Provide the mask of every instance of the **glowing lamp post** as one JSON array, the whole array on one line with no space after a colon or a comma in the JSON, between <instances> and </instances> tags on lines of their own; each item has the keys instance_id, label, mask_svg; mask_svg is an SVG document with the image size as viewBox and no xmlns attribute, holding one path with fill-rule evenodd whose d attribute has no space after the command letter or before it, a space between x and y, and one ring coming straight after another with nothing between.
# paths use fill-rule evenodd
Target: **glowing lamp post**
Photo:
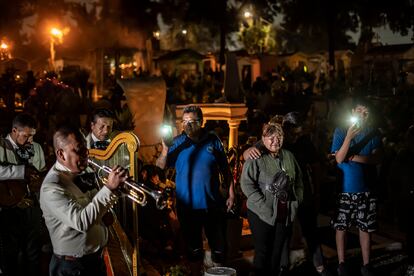
<instances>
[{"instance_id":1,"label":"glowing lamp post","mask_svg":"<svg viewBox=\"0 0 414 276\"><path fill-rule=\"evenodd\" d=\"M50 65L51 71L55 71L55 55L56 53L55 48L55 44L58 43L62 43L63 39L63 31L55 27L50 29Z\"/></svg>"},{"instance_id":2,"label":"glowing lamp post","mask_svg":"<svg viewBox=\"0 0 414 276\"><path fill-rule=\"evenodd\" d=\"M0 60L4 60L9 59L11 58L9 50L10 50L10 48L8 44L4 41L1 41L0 46Z\"/></svg>"},{"instance_id":3,"label":"glowing lamp post","mask_svg":"<svg viewBox=\"0 0 414 276\"><path fill-rule=\"evenodd\" d=\"M244 14L244 18L249 19L253 17L253 14L249 11L245 11Z\"/></svg>"}]
</instances>

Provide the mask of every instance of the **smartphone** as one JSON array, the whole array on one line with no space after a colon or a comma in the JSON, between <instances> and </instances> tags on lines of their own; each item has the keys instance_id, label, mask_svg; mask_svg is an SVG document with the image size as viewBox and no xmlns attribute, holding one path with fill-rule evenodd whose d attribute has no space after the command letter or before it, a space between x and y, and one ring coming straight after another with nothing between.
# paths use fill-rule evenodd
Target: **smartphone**
<instances>
[{"instance_id":1,"label":"smartphone","mask_svg":"<svg viewBox=\"0 0 414 276\"><path fill-rule=\"evenodd\" d=\"M167 146L171 146L173 141L173 134L172 127L169 125L162 125L160 130L161 134L161 136L164 142Z\"/></svg>"}]
</instances>

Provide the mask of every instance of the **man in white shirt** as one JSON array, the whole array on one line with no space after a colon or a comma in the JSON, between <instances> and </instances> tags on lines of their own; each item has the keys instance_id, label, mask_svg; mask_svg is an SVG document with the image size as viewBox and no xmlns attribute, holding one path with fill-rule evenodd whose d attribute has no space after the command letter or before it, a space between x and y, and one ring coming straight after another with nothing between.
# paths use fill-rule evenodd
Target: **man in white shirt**
<instances>
[{"instance_id":1,"label":"man in white shirt","mask_svg":"<svg viewBox=\"0 0 414 276\"><path fill-rule=\"evenodd\" d=\"M92 149L96 148L97 149L105 150L110 142L110 136L112 132L114 117L113 112L107 109L98 109L93 112L91 124L91 129L90 133L86 136L87 148Z\"/></svg>"},{"instance_id":2,"label":"man in white shirt","mask_svg":"<svg viewBox=\"0 0 414 276\"><path fill-rule=\"evenodd\" d=\"M54 134L53 141L57 161L49 171L42 185L40 195L40 203L46 225L49 231L54 253L51 260L49 268L50 275L106 275L105 265L102 256L102 249L106 245L108 237L108 231L102 221L103 216L112 206L118 198L116 191L119 185L127 179L127 171L118 166L114 167L103 187L98 191L94 190L83 193L74 183L76 177L86 169L88 153L84 138L78 130L67 127L62 127Z\"/></svg>"},{"instance_id":3,"label":"man in white shirt","mask_svg":"<svg viewBox=\"0 0 414 276\"><path fill-rule=\"evenodd\" d=\"M27 114L19 114L14 119L12 123L12 131L4 138L0 138L0 245L0 269L7 275L39 275L40 271L39 259L41 250L40 232L41 222L41 212L37 198L40 181L36 184L35 178L40 178L40 172L45 170L45 158L41 145L33 141L37 124L34 118ZM22 260L19 255L23 256Z\"/></svg>"}]
</instances>

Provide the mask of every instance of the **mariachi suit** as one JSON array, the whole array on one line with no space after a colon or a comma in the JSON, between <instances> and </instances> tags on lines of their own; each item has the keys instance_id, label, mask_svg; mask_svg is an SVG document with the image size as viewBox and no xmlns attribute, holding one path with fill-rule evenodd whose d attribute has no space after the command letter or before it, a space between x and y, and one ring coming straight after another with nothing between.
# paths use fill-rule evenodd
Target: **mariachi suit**
<instances>
[{"instance_id":1,"label":"mariachi suit","mask_svg":"<svg viewBox=\"0 0 414 276\"><path fill-rule=\"evenodd\" d=\"M40 241L41 216L41 211L35 195L31 195L32 205L19 204L12 207L0 207L0 267L5 275L39 275L40 265L39 261L41 244ZM11 180L23 180L25 175L25 164L30 164L39 171L45 170L45 159L43 151L40 144L33 142L33 155L27 160L22 160L17 153L17 146L8 135L6 138L0 138L0 181ZM22 260L19 256L26 260L23 265Z\"/></svg>"},{"instance_id":2,"label":"mariachi suit","mask_svg":"<svg viewBox=\"0 0 414 276\"><path fill-rule=\"evenodd\" d=\"M75 183L76 181L76 175L72 174L69 170L57 161L49 171L43 182L40 194L40 203L48 230L49 230L54 252L49 268L50 275L63 275L64 271L70 275L105 275L105 267L102 256L102 249L106 245L108 238L108 230L102 221L103 217L116 201L118 197L104 185L99 191L95 190L82 192Z\"/></svg>"},{"instance_id":3,"label":"mariachi suit","mask_svg":"<svg viewBox=\"0 0 414 276\"><path fill-rule=\"evenodd\" d=\"M117 132L113 131L106 140L102 141L97 140L97 138L95 138L91 131L85 138L86 142L86 146L88 149L92 149L97 148L102 150L106 149L106 146L110 143L112 138L116 136L119 132ZM96 142L105 144L106 145L102 148L98 147L95 146Z\"/></svg>"}]
</instances>

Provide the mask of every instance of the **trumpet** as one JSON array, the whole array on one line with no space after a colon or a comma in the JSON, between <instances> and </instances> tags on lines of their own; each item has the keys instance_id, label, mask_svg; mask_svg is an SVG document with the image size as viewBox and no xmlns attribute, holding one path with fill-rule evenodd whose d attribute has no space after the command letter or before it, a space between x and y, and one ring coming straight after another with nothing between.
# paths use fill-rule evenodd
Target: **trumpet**
<instances>
[{"instance_id":1,"label":"trumpet","mask_svg":"<svg viewBox=\"0 0 414 276\"><path fill-rule=\"evenodd\" d=\"M129 198L141 206L145 206L147 203L147 195L151 196L155 200L156 206L160 210L164 209L167 205L167 201L164 195L161 191L155 190L150 188L144 184L131 180L127 180L122 184L121 192ZM112 169L109 167L104 165L100 165L92 160L88 158L88 164L93 168L98 170L97 174L100 176L100 172L102 171L108 174L112 172ZM106 177L103 177L105 182Z\"/></svg>"}]
</instances>

